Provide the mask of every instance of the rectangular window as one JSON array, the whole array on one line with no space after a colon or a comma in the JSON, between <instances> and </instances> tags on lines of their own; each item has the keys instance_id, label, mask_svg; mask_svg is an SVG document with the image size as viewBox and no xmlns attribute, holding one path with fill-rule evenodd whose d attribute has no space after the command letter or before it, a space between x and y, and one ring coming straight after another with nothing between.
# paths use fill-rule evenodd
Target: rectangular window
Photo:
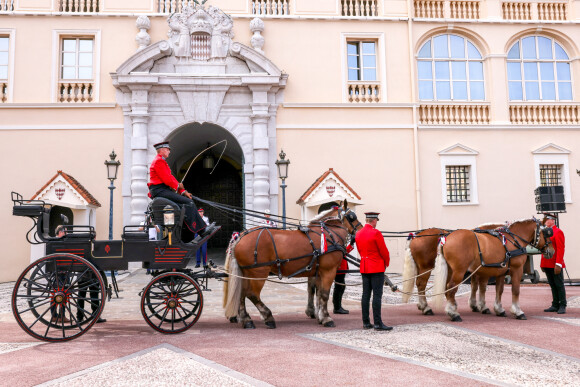
<instances>
[{"instance_id":1,"label":"rectangular window","mask_svg":"<svg viewBox=\"0 0 580 387\"><path fill-rule=\"evenodd\" d=\"M0 103L6 102L8 99L8 80L9 58L9 37L7 36L0 35Z\"/></svg>"},{"instance_id":2,"label":"rectangular window","mask_svg":"<svg viewBox=\"0 0 580 387\"><path fill-rule=\"evenodd\" d=\"M60 77L61 80L75 80L79 79L86 80L90 80L94 78L93 71L94 43L94 39L89 37L77 38L67 38L69 37L61 39L61 47L60 66L61 64Z\"/></svg>"},{"instance_id":3,"label":"rectangular window","mask_svg":"<svg viewBox=\"0 0 580 387\"><path fill-rule=\"evenodd\" d=\"M348 81L377 81L377 69L376 46L376 42L372 41L349 41L347 44L347 54L348 76Z\"/></svg>"},{"instance_id":4,"label":"rectangular window","mask_svg":"<svg viewBox=\"0 0 580 387\"><path fill-rule=\"evenodd\" d=\"M562 164L540 164L540 186L558 186L562 185Z\"/></svg>"},{"instance_id":5,"label":"rectangular window","mask_svg":"<svg viewBox=\"0 0 580 387\"><path fill-rule=\"evenodd\" d=\"M446 182L447 202L451 203L470 202L470 184L469 180L470 174L470 165L446 165Z\"/></svg>"}]
</instances>

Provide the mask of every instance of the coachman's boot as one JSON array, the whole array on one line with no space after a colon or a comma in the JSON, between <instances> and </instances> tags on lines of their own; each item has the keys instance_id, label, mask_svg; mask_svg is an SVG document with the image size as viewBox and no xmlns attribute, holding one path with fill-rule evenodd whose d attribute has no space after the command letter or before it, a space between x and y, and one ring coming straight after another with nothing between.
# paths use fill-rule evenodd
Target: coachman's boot
<instances>
[{"instance_id":1,"label":"coachman's boot","mask_svg":"<svg viewBox=\"0 0 580 387\"><path fill-rule=\"evenodd\" d=\"M552 306L548 307L550 308L544 309L544 312L556 312L560 309L559 308L552 305Z\"/></svg>"},{"instance_id":2,"label":"coachman's boot","mask_svg":"<svg viewBox=\"0 0 580 387\"><path fill-rule=\"evenodd\" d=\"M557 311L557 314L565 314L566 312L566 306L564 305L560 305Z\"/></svg>"}]
</instances>

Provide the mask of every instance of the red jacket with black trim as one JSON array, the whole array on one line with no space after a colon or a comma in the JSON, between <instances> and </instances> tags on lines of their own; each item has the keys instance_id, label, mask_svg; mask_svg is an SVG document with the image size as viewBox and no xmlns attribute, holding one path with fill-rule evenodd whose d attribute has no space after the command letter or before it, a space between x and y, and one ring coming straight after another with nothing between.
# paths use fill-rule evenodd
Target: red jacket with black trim
<instances>
[{"instance_id":1,"label":"red jacket with black trim","mask_svg":"<svg viewBox=\"0 0 580 387\"><path fill-rule=\"evenodd\" d=\"M561 229L553 225L552 229L554 235L550 239L553 247L555 251L554 256L550 259L545 258L543 254L542 256L540 266L540 267L545 268L554 268L556 263L560 263L564 269L566 267L564 261L565 243L565 239L564 234Z\"/></svg>"},{"instance_id":2,"label":"red jacket with black trim","mask_svg":"<svg viewBox=\"0 0 580 387\"><path fill-rule=\"evenodd\" d=\"M159 154L153 159L150 168L150 179L148 185L148 187L152 185L164 184L181 194L185 190L179 188L179 183L176 178L172 174L170 168L166 160Z\"/></svg>"},{"instance_id":3,"label":"red jacket with black trim","mask_svg":"<svg viewBox=\"0 0 580 387\"><path fill-rule=\"evenodd\" d=\"M356 235L355 239L361 259L360 266L360 273L375 273L384 272L389 265L390 261L390 255L381 232L373 227L369 224L366 224Z\"/></svg>"}]
</instances>

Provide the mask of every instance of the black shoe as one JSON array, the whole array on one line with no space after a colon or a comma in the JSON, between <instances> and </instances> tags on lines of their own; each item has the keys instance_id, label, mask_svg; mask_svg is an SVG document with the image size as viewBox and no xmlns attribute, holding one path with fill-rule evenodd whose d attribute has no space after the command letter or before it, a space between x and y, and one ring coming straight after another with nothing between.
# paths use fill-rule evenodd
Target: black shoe
<instances>
[{"instance_id":1,"label":"black shoe","mask_svg":"<svg viewBox=\"0 0 580 387\"><path fill-rule=\"evenodd\" d=\"M566 306L561 305L557 311L557 314L565 314L566 312Z\"/></svg>"},{"instance_id":2,"label":"black shoe","mask_svg":"<svg viewBox=\"0 0 580 387\"><path fill-rule=\"evenodd\" d=\"M198 262L195 266L195 268L199 268L200 266L200 265Z\"/></svg>"},{"instance_id":3,"label":"black shoe","mask_svg":"<svg viewBox=\"0 0 580 387\"><path fill-rule=\"evenodd\" d=\"M550 308L544 309L544 312L557 312L558 310L558 308L553 306L548 307Z\"/></svg>"},{"instance_id":4,"label":"black shoe","mask_svg":"<svg viewBox=\"0 0 580 387\"><path fill-rule=\"evenodd\" d=\"M103 323L107 321L106 319L102 318L98 318L96 322L97 323Z\"/></svg>"},{"instance_id":5,"label":"black shoe","mask_svg":"<svg viewBox=\"0 0 580 387\"><path fill-rule=\"evenodd\" d=\"M337 308L339 309L334 309L333 313L336 314L349 314L349 311L341 307Z\"/></svg>"},{"instance_id":6,"label":"black shoe","mask_svg":"<svg viewBox=\"0 0 580 387\"><path fill-rule=\"evenodd\" d=\"M378 324L375 324L374 326L374 330L379 331L389 331L393 329L393 327L387 326L382 323Z\"/></svg>"},{"instance_id":7,"label":"black shoe","mask_svg":"<svg viewBox=\"0 0 580 387\"><path fill-rule=\"evenodd\" d=\"M373 325L369 323L363 323L363 328L365 329L369 329L373 328Z\"/></svg>"}]
</instances>

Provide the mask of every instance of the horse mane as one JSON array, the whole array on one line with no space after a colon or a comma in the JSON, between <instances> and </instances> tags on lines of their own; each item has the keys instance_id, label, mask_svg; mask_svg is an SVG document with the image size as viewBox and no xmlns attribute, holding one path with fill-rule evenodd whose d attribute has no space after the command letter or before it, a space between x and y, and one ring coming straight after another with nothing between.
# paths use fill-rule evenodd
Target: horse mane
<instances>
[{"instance_id":1,"label":"horse mane","mask_svg":"<svg viewBox=\"0 0 580 387\"><path fill-rule=\"evenodd\" d=\"M310 220L309 225L312 225L318 223L323 219L329 214L334 211L334 207L330 209L325 211L319 214Z\"/></svg>"},{"instance_id":2,"label":"horse mane","mask_svg":"<svg viewBox=\"0 0 580 387\"><path fill-rule=\"evenodd\" d=\"M490 226L495 225L503 225L498 227L506 227L511 223L507 222L487 222L482 224L481 224L476 227L477 228L481 228Z\"/></svg>"},{"instance_id":3,"label":"horse mane","mask_svg":"<svg viewBox=\"0 0 580 387\"><path fill-rule=\"evenodd\" d=\"M535 218L532 217L532 218L521 219L511 222L508 223L508 227L514 226L514 225L522 223L534 222L536 221Z\"/></svg>"}]
</instances>

